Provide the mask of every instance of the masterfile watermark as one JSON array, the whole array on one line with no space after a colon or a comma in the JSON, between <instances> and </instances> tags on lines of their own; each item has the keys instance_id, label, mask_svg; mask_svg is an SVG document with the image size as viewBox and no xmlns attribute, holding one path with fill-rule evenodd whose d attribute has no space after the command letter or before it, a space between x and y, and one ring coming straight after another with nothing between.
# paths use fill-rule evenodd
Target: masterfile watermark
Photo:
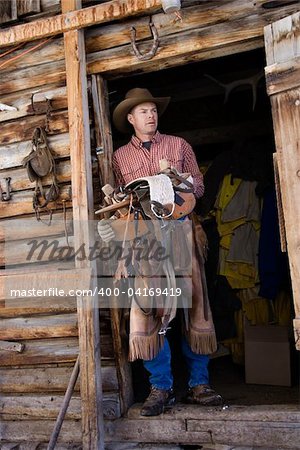
<instances>
[{"instance_id":1,"label":"masterfile watermark","mask_svg":"<svg viewBox=\"0 0 300 450\"><path fill-rule=\"evenodd\" d=\"M45 305L50 305L53 298L58 303L73 297L80 297L88 303L92 299L95 307L129 307L132 301L153 306L158 298L159 304L175 300L178 306L190 306L192 302L192 243L191 222L169 221L156 222L149 221L141 234L139 225L132 221L130 230L126 229L126 219L119 226L117 236L108 244L104 243L97 234L97 221L76 224L59 219L54 216L51 225L43 224L35 225L34 218L17 220L1 231L4 238L4 255L5 269L15 269L19 276L5 278L5 290L4 297L7 305L29 306L33 304L41 309ZM84 227L89 238L78 246L74 244L74 228Z\"/></svg>"}]
</instances>

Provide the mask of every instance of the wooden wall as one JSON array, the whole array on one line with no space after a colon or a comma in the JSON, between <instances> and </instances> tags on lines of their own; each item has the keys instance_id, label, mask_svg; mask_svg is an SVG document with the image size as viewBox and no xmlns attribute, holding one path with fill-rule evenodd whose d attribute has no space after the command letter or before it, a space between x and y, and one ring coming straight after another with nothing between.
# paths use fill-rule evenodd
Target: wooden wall
<instances>
[{"instance_id":1,"label":"wooden wall","mask_svg":"<svg viewBox=\"0 0 300 450\"><path fill-rule=\"evenodd\" d=\"M54 296L8 299L5 290L6 286L22 274L28 279L36 272L42 276L53 273L63 269L75 270L74 258L61 262L49 259L49 250L45 254L43 264L35 257L27 261L29 240L37 238L54 239L63 246L67 245L65 234L67 229L69 245L73 242L71 171L68 125L68 120L63 41L59 38L28 52L36 43L27 44L0 59L1 71L0 85L1 103L15 107L16 111L0 111L0 185L5 192L5 178L11 177L11 201L0 201L0 417L1 426L0 445L2 449L2 440L20 442L29 441L32 449L41 442L34 431L45 420L49 429L49 437L60 408L79 351L76 298ZM51 224L47 224L49 217L47 210L42 215L42 221L37 221L33 210L32 201L35 183L30 182L26 170L22 165L22 159L30 153L32 133L37 126L45 127L45 98L50 99L51 107L49 122L48 142L56 161L57 176L61 191L59 199L49 204L53 214ZM112 336L110 311L101 309L100 316L102 381L104 390L103 404L104 418L109 419L120 418L120 404L118 378ZM81 418L80 385L78 380L66 418L66 432L62 434L61 440L70 440L69 429L77 428L73 442L81 442ZM95 210L99 207L100 180L96 155L93 159L93 175L95 190ZM59 2L42 1L45 7L43 17L58 13ZM42 181L47 189L52 181L49 176ZM22 344L23 350L19 353L12 344ZM32 107L33 93L34 107L41 112L35 113ZM4 349L7 342L11 343L9 349ZM91 107L91 126L94 119ZM18 433L22 428L23 434ZM56 66L57 61L61 69Z\"/></svg>"}]
</instances>

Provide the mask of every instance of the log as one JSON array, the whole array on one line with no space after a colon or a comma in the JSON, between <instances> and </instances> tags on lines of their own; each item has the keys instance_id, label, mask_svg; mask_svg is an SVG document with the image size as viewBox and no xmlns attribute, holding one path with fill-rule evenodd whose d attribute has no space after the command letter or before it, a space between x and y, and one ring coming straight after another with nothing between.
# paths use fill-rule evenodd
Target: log
<instances>
[{"instance_id":1,"label":"log","mask_svg":"<svg viewBox=\"0 0 300 450\"><path fill-rule=\"evenodd\" d=\"M74 11L59 15L50 18L44 19L28 24L17 25L12 29L8 31L5 30L0 32L0 48L17 44L22 42L26 42L60 34L71 30L80 29L93 25L109 22L114 20L123 19L129 16L141 14L150 14L160 9L162 3L158 0L132 0L129 5L127 0L116 0L99 5L88 7L78 11Z\"/></svg>"},{"instance_id":2,"label":"log","mask_svg":"<svg viewBox=\"0 0 300 450\"><path fill-rule=\"evenodd\" d=\"M18 268L0 269L0 276L2 280L6 279L3 277L13 277L26 275L31 276L37 272L37 268L34 266L30 266L28 265ZM40 272L45 270L51 274L57 271L64 270L69 271L67 270L74 271L75 267L74 261L68 261L62 267L60 263L55 262L44 266L40 268ZM2 285L0 285L0 300L4 299L3 294L4 290Z\"/></svg>"},{"instance_id":3,"label":"log","mask_svg":"<svg viewBox=\"0 0 300 450\"><path fill-rule=\"evenodd\" d=\"M47 421L43 420L23 421L17 420L19 421L0 421L0 436L4 442L13 440L18 443L26 441L30 443L32 441L40 443L41 442L47 443L55 422L54 420ZM82 439L82 434L79 420L67 420L63 425L59 439L59 443L65 442L68 443L72 442L73 444L77 443L80 444Z\"/></svg>"},{"instance_id":4,"label":"log","mask_svg":"<svg viewBox=\"0 0 300 450\"><path fill-rule=\"evenodd\" d=\"M49 85L54 83L57 84L65 84L65 64L63 60L52 63L42 64L37 66L11 72L5 73L1 76L0 91L1 95L29 89L36 90L41 86Z\"/></svg>"},{"instance_id":5,"label":"log","mask_svg":"<svg viewBox=\"0 0 300 450\"><path fill-rule=\"evenodd\" d=\"M17 0L17 11L18 17L24 16L30 14L38 13L41 11L41 7L40 0Z\"/></svg>"},{"instance_id":6,"label":"log","mask_svg":"<svg viewBox=\"0 0 300 450\"><path fill-rule=\"evenodd\" d=\"M53 298L54 297L48 298L43 297L43 299L39 298L21 299L5 300L3 306L0 301L0 318L11 318L21 316L23 317L40 314L51 314L74 313L77 311L76 299L71 297L67 298L63 297Z\"/></svg>"},{"instance_id":7,"label":"log","mask_svg":"<svg viewBox=\"0 0 300 450\"><path fill-rule=\"evenodd\" d=\"M11 340L39 339L55 337L69 337L78 336L77 318L77 314L70 314L48 315L34 317L20 318L10 318L6 319L2 318L0 321L0 334L2 339Z\"/></svg>"},{"instance_id":8,"label":"log","mask_svg":"<svg viewBox=\"0 0 300 450\"><path fill-rule=\"evenodd\" d=\"M67 338L56 338L36 340L26 340L22 342L25 346L25 350L19 354L14 352L0 351L0 366L6 367L9 366L22 366L38 364L63 363L75 362L78 355L78 338L74 337ZM101 336L101 350L102 354L101 359L111 361L113 356L113 349L111 336Z\"/></svg>"},{"instance_id":9,"label":"log","mask_svg":"<svg viewBox=\"0 0 300 450\"><path fill-rule=\"evenodd\" d=\"M45 90L43 89L38 92L29 92L20 96L20 94L8 95L1 96L1 102L9 105L13 107L17 108L17 110L10 111L6 111L5 114L0 114L0 122L4 122L10 120L14 120L25 116L34 114L32 107L32 96L34 93L33 100L34 108L42 110L47 108L46 99L50 100L52 112L53 111L59 110L67 108L67 104L66 87L59 87L55 89L50 89ZM10 67L9 73L13 72L11 67Z\"/></svg>"},{"instance_id":10,"label":"log","mask_svg":"<svg viewBox=\"0 0 300 450\"><path fill-rule=\"evenodd\" d=\"M70 378L73 367L34 367L36 368L0 369L0 392L8 394L35 393L43 394L57 392L65 392ZM118 391L118 380L115 366L106 366L101 368L103 384L103 391ZM75 390L77 393L80 389L79 382L78 381L75 386Z\"/></svg>"},{"instance_id":11,"label":"log","mask_svg":"<svg viewBox=\"0 0 300 450\"><path fill-rule=\"evenodd\" d=\"M259 7L254 6L245 0L238 2L232 0L223 5L218 5L215 13L210 15L209 7L203 10L203 5L199 8L183 9L186 17L182 24L170 22L167 26L165 15L159 14L153 18L162 24L159 30L161 37L161 47L156 57L149 62L139 62L131 55L129 30L133 23L137 27L139 39L149 37L149 30L145 23L145 19L139 19L128 22L128 29L124 23L102 27L95 31L91 29L90 48L87 44L87 50L91 63L91 73L102 73L111 77L109 71L113 63L113 71L117 68L124 72L133 73L137 70L147 72L186 63L190 61L207 59L257 48L263 47L263 26L281 16L283 12L279 9L269 11ZM15 67L20 70L1 74L0 94L5 95L9 92L32 88L55 82L63 82L65 78L65 67L63 59L62 42L55 42L56 47L51 48L48 56L46 48L41 49L43 54L36 53L24 66L19 65L28 56L21 58ZM232 31L240 35L232 44L226 43ZM296 5L285 6L286 15L297 10ZM221 34L215 38L216 46L207 41L207 36L213 37L216 32ZM227 21L231 6L233 10L233 16L237 18L231 22ZM109 41L116 47L107 53L99 51L104 48L110 49ZM94 38L98 43L105 42L104 47L99 48L93 43ZM199 35L199 26L196 22L197 16L203 26ZM175 44L182 39L185 47ZM225 40L221 32L222 26L225 30ZM39 65L41 58L48 64ZM184 35L192 33L190 41ZM253 39L253 32L256 28L257 37ZM173 30L177 30L173 40ZM197 14L203 14L200 20ZM139 29L139 20L143 20ZM100 66L96 67L98 58ZM248 8L252 8L252 16ZM59 60L55 60L57 53ZM212 2L215 6L218 2ZM104 63L100 64L103 58Z\"/></svg>"},{"instance_id":12,"label":"log","mask_svg":"<svg viewBox=\"0 0 300 450\"><path fill-rule=\"evenodd\" d=\"M31 189L35 187L35 182L31 182L28 176L27 169L22 167L16 169L4 170L0 173L3 178L10 176L11 180L10 187L11 185L11 191L14 192L24 190ZM58 183L65 183L70 182L71 178L71 167L70 160L65 160L63 161L58 161L56 164L56 171L57 179ZM43 186L47 186L51 185L52 181L52 177L50 175L43 178Z\"/></svg>"},{"instance_id":13,"label":"log","mask_svg":"<svg viewBox=\"0 0 300 450\"><path fill-rule=\"evenodd\" d=\"M57 297L74 296L76 288L82 290L82 295L87 295L86 290L90 288L89 281L91 274L89 269L80 268L82 269L64 270L64 263L55 270L47 270L47 266L40 265L36 270L31 272L23 270L18 273L8 271L4 271L0 288L0 299L33 298L40 298L52 296Z\"/></svg>"},{"instance_id":14,"label":"log","mask_svg":"<svg viewBox=\"0 0 300 450\"><path fill-rule=\"evenodd\" d=\"M23 142L8 144L0 146L0 170L16 167L22 166L22 162L23 158L29 154L31 147L31 140L23 141ZM62 134L52 135L48 136L48 143L52 153L56 159L64 158L69 156L70 152L69 145L69 136L67 132Z\"/></svg>"},{"instance_id":15,"label":"log","mask_svg":"<svg viewBox=\"0 0 300 450\"><path fill-rule=\"evenodd\" d=\"M17 20L17 0L11 0L13 1L5 2L1 2L0 7L0 24L2 24Z\"/></svg>"},{"instance_id":16,"label":"log","mask_svg":"<svg viewBox=\"0 0 300 450\"><path fill-rule=\"evenodd\" d=\"M24 349L24 344L20 343L4 341L5 340L0 340L0 350L16 352L21 353Z\"/></svg>"},{"instance_id":17,"label":"log","mask_svg":"<svg viewBox=\"0 0 300 450\"><path fill-rule=\"evenodd\" d=\"M159 48L155 57L148 61L139 61L134 55L130 45L126 45L92 53L88 55L88 72L105 74L106 78L114 78L122 76L126 73L135 73L148 72L176 66L223 55L233 54L239 51L247 50L252 43L252 48L258 48L263 46L263 27L268 24L270 19L275 20L283 13L277 10L273 10L272 14L263 12L260 14L247 14L243 17L239 17L229 21L222 21L211 26L186 31L161 38ZM149 48L149 44L144 43L139 45L142 52ZM294 4L287 12L298 10ZM239 46L239 50L234 49Z\"/></svg>"},{"instance_id":18,"label":"log","mask_svg":"<svg viewBox=\"0 0 300 450\"><path fill-rule=\"evenodd\" d=\"M41 115L37 115L24 118L26 119L19 120L14 123L14 127L12 127L11 123L2 123L1 128L0 145L6 145L11 143L16 142L31 140L33 132L36 127L45 127L45 114ZM68 131L68 116L67 111L52 112L49 121L49 131L46 135L65 133Z\"/></svg>"},{"instance_id":19,"label":"log","mask_svg":"<svg viewBox=\"0 0 300 450\"><path fill-rule=\"evenodd\" d=\"M207 27L213 27L217 24L231 20L246 17L252 14L259 16L267 16L269 22L271 13L261 8L257 1L255 5L246 0L241 1L231 0L220 4L219 0L213 0L206 4L201 2L201 8L191 5L186 7L186 3L183 4L182 13L184 19L182 22L176 21L174 16L167 15L161 12L152 16L153 21L158 30L160 38L172 35L181 34L187 31ZM130 29L133 25L136 28L138 41L149 40L151 33L149 27L149 19L146 17L137 17L123 21L86 30L85 42L87 55L88 54L103 50L130 44ZM63 40L60 38L56 38L43 47L20 58L1 70L1 73L9 72L35 66L39 64L42 59L44 63L56 62L64 59L64 53ZM288 14L296 9L294 4L286 9ZM16 51L16 55L33 45L29 43L26 47Z\"/></svg>"},{"instance_id":20,"label":"log","mask_svg":"<svg viewBox=\"0 0 300 450\"><path fill-rule=\"evenodd\" d=\"M0 242L6 241L5 242L25 239L28 241L35 238L59 236L64 235L65 231L65 225L69 236L73 233L72 220L72 210L66 210L66 222L64 219L64 214L60 212L54 213L52 216L51 227L40 221L37 221L35 216L29 217L27 216L15 219L3 219L0 223Z\"/></svg>"},{"instance_id":21,"label":"log","mask_svg":"<svg viewBox=\"0 0 300 450\"><path fill-rule=\"evenodd\" d=\"M23 191L17 192L13 194L11 200L8 202L0 202L0 218L10 218L26 214L31 214L35 212L32 205L33 191L27 191ZM63 207L62 201L66 200L65 206L67 208L71 206L70 197L70 186L62 186L60 190L60 196L58 201L49 203L48 208L54 211L61 211ZM46 223L49 219L49 215L47 211L46 211L40 215Z\"/></svg>"},{"instance_id":22,"label":"log","mask_svg":"<svg viewBox=\"0 0 300 450\"><path fill-rule=\"evenodd\" d=\"M63 395L36 395L12 396L1 395L0 402L0 420L29 420L42 419L46 420L55 419L63 402ZM119 393L106 393L103 397L103 414L106 419L116 419L120 416ZM81 420L81 398L77 395L71 398L69 407L66 414L66 420Z\"/></svg>"}]
</instances>

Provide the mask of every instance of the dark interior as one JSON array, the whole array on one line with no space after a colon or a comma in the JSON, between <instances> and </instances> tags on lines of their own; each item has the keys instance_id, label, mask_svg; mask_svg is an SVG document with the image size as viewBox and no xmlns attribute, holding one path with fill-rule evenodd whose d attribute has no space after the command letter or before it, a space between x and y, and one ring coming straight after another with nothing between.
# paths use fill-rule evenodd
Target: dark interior
<instances>
[{"instance_id":1,"label":"dark interior","mask_svg":"<svg viewBox=\"0 0 300 450\"><path fill-rule=\"evenodd\" d=\"M232 155L242 155L242 165L247 173L250 169L252 178L258 181L257 195L262 195L268 186L274 187L274 179L272 154L275 149L270 100L267 94L263 73L265 62L264 49L219 58L146 74L139 74L129 77L112 80L108 84L111 109L124 98L125 92L134 87L146 87L156 96L171 96L171 103L159 123L159 131L163 133L181 135L192 145L201 168L207 169L215 159L221 155L232 161ZM209 251L206 265L209 294L220 348L219 353L210 361L210 376L212 386L223 396L228 404L252 405L265 404L286 404L299 402L299 355L295 349L292 327L293 311L291 287L286 253L282 255L280 281L275 289L284 290L290 313L285 325L289 327L290 352L291 387L265 384L246 384L244 358L236 358L226 344L226 339L236 338L238 333L235 323L235 315L243 307L236 295L236 290L229 287L227 281L222 278L218 285L221 298L216 295L216 262L214 251L219 244L214 238L215 230L210 220L204 220L203 225L208 237ZM168 337L173 351L173 362L175 377L175 389L178 401L183 400L186 393L186 372L178 341L178 323L175 319ZM136 402L143 401L148 393L149 387L148 378L140 360L133 364L133 379ZM283 324L279 316L274 313L276 300L268 300L268 312L264 325L274 325ZM114 147L117 148L129 140L130 136L123 136L113 128ZM203 219L207 219L209 201L197 202L197 212ZM226 88L219 83L229 84L237 80L243 80L229 94L224 103ZM251 81L261 73L256 89L252 90ZM205 180L211 176L208 169L205 175ZM243 352L243 341L240 344ZM234 172L234 163L231 168Z\"/></svg>"}]
</instances>

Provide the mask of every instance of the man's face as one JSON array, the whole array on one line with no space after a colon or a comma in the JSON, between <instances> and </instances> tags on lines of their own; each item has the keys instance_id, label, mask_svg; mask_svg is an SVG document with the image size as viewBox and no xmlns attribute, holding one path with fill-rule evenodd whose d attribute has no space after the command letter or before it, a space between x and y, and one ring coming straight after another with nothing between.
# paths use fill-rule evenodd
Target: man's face
<instances>
[{"instance_id":1,"label":"man's face","mask_svg":"<svg viewBox=\"0 0 300 450\"><path fill-rule=\"evenodd\" d=\"M142 135L151 135L155 134L158 124L158 116L156 104L152 102L145 102L134 107L128 115L127 118L129 122L134 128L137 136Z\"/></svg>"}]
</instances>

